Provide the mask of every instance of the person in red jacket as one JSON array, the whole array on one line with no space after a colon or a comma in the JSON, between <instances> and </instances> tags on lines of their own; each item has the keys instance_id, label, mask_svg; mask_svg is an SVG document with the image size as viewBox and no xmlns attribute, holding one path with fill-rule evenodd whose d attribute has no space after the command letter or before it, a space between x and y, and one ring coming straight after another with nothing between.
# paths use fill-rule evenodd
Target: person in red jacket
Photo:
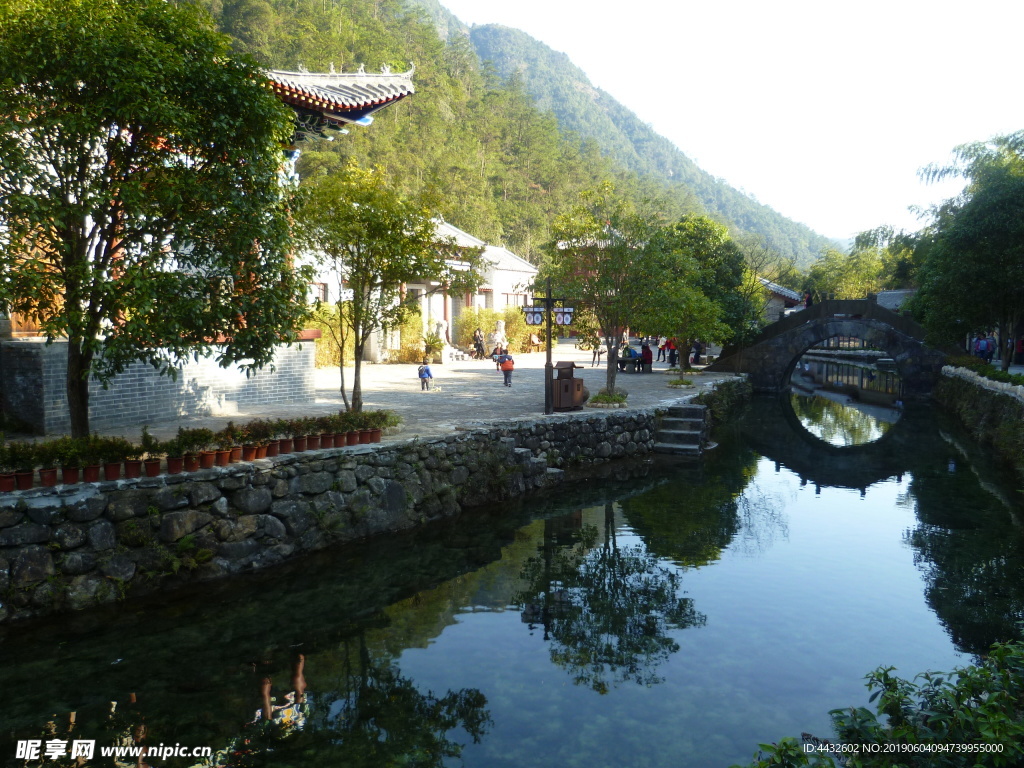
<instances>
[{"instance_id":1,"label":"person in red jacket","mask_svg":"<svg viewBox=\"0 0 1024 768\"><path fill-rule=\"evenodd\" d=\"M641 370L644 372L652 372L653 354L648 344L643 344L641 351Z\"/></svg>"},{"instance_id":2,"label":"person in red jacket","mask_svg":"<svg viewBox=\"0 0 1024 768\"><path fill-rule=\"evenodd\" d=\"M510 354L506 354L499 358L499 368L502 372L504 377L504 387L512 387L512 373L514 369L514 360Z\"/></svg>"}]
</instances>

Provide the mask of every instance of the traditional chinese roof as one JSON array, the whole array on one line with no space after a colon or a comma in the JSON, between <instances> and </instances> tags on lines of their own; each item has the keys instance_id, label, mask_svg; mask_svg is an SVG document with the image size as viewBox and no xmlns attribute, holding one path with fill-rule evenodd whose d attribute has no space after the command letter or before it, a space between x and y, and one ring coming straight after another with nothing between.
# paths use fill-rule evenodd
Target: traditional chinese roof
<instances>
[{"instance_id":1,"label":"traditional chinese roof","mask_svg":"<svg viewBox=\"0 0 1024 768\"><path fill-rule=\"evenodd\" d=\"M763 277L757 277L761 284L769 291L787 300L795 302L799 302L802 297L798 292L777 284Z\"/></svg>"},{"instance_id":2,"label":"traditional chinese roof","mask_svg":"<svg viewBox=\"0 0 1024 768\"><path fill-rule=\"evenodd\" d=\"M372 113L413 93L412 70L402 73L392 73L386 66L383 71L376 73L365 72L361 67L358 72L340 73L332 71L327 73L295 72L272 70L267 71L271 87L281 100L295 109L301 115L317 114L330 123L355 123L366 118Z\"/></svg>"},{"instance_id":3,"label":"traditional chinese roof","mask_svg":"<svg viewBox=\"0 0 1024 768\"><path fill-rule=\"evenodd\" d=\"M439 236L452 238L460 247L483 248L483 259L490 264L492 269L525 273L533 278L538 272L537 267L502 246L492 245L441 219L435 219L436 232Z\"/></svg>"}]
</instances>

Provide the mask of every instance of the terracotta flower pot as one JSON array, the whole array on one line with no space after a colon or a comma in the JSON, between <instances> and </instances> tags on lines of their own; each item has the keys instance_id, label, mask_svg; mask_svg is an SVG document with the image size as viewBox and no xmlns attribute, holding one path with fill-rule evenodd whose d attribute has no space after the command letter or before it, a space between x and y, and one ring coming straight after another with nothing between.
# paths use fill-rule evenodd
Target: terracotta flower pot
<instances>
[{"instance_id":1,"label":"terracotta flower pot","mask_svg":"<svg viewBox=\"0 0 1024 768\"><path fill-rule=\"evenodd\" d=\"M0 475L0 492L10 492L15 490L16 486L16 481L14 473L5 473Z\"/></svg>"},{"instance_id":2,"label":"terracotta flower pot","mask_svg":"<svg viewBox=\"0 0 1024 768\"><path fill-rule=\"evenodd\" d=\"M199 455L199 468L204 469L212 468L216 464L217 451L201 451Z\"/></svg>"},{"instance_id":3,"label":"terracotta flower pot","mask_svg":"<svg viewBox=\"0 0 1024 768\"><path fill-rule=\"evenodd\" d=\"M71 485L79 483L80 479L81 471L79 467L62 467L61 472L61 482L65 485Z\"/></svg>"},{"instance_id":4,"label":"terracotta flower pot","mask_svg":"<svg viewBox=\"0 0 1024 768\"><path fill-rule=\"evenodd\" d=\"M183 470L185 461L184 457L169 457L166 459L167 467L167 474L180 474Z\"/></svg>"},{"instance_id":5,"label":"terracotta flower pot","mask_svg":"<svg viewBox=\"0 0 1024 768\"><path fill-rule=\"evenodd\" d=\"M103 464L103 478L107 481L111 481L120 479L121 473L121 462L109 462Z\"/></svg>"},{"instance_id":6,"label":"terracotta flower pot","mask_svg":"<svg viewBox=\"0 0 1024 768\"><path fill-rule=\"evenodd\" d=\"M216 466L227 466L230 462L231 450L218 450L215 454L215 462Z\"/></svg>"},{"instance_id":7,"label":"terracotta flower pot","mask_svg":"<svg viewBox=\"0 0 1024 768\"><path fill-rule=\"evenodd\" d=\"M27 472L15 472L16 490L27 490L33 488L34 472L31 471Z\"/></svg>"},{"instance_id":8,"label":"terracotta flower pot","mask_svg":"<svg viewBox=\"0 0 1024 768\"><path fill-rule=\"evenodd\" d=\"M148 459L144 461L144 472L146 477L155 477L159 475L161 470L161 459Z\"/></svg>"},{"instance_id":9,"label":"terracotta flower pot","mask_svg":"<svg viewBox=\"0 0 1024 768\"><path fill-rule=\"evenodd\" d=\"M307 450L307 436L297 436L293 438L293 450L296 452L302 452Z\"/></svg>"},{"instance_id":10,"label":"terracotta flower pot","mask_svg":"<svg viewBox=\"0 0 1024 768\"><path fill-rule=\"evenodd\" d=\"M266 457L275 457L279 455L280 451L280 445L281 441L279 439L275 439L268 442L266 449Z\"/></svg>"},{"instance_id":11,"label":"terracotta flower pot","mask_svg":"<svg viewBox=\"0 0 1024 768\"><path fill-rule=\"evenodd\" d=\"M378 428L371 429L371 443L377 443L381 442L382 434L382 429Z\"/></svg>"},{"instance_id":12,"label":"terracotta flower pot","mask_svg":"<svg viewBox=\"0 0 1024 768\"><path fill-rule=\"evenodd\" d=\"M256 458L257 452L257 446L253 444L242 445L241 452L241 461L250 462Z\"/></svg>"},{"instance_id":13,"label":"terracotta flower pot","mask_svg":"<svg viewBox=\"0 0 1024 768\"><path fill-rule=\"evenodd\" d=\"M256 450L255 459L264 459L268 456L268 451L269 445L261 444L256 446Z\"/></svg>"},{"instance_id":14,"label":"terracotta flower pot","mask_svg":"<svg viewBox=\"0 0 1024 768\"><path fill-rule=\"evenodd\" d=\"M126 460L124 464L125 476L126 478L131 479L140 478L142 471L142 460Z\"/></svg>"},{"instance_id":15,"label":"terracotta flower pot","mask_svg":"<svg viewBox=\"0 0 1024 768\"><path fill-rule=\"evenodd\" d=\"M372 430L366 429L359 431L359 444L369 444L372 439Z\"/></svg>"},{"instance_id":16,"label":"terracotta flower pot","mask_svg":"<svg viewBox=\"0 0 1024 768\"><path fill-rule=\"evenodd\" d=\"M43 487L54 487L57 483L57 468L53 467L39 470L40 485Z\"/></svg>"},{"instance_id":17,"label":"terracotta flower pot","mask_svg":"<svg viewBox=\"0 0 1024 768\"><path fill-rule=\"evenodd\" d=\"M279 442L279 454L287 454L292 452L294 447L294 442L293 438L282 438Z\"/></svg>"},{"instance_id":18,"label":"terracotta flower pot","mask_svg":"<svg viewBox=\"0 0 1024 768\"><path fill-rule=\"evenodd\" d=\"M320 434L320 445L321 449L333 448L335 444L335 438L334 434L325 434Z\"/></svg>"},{"instance_id":19,"label":"terracotta flower pot","mask_svg":"<svg viewBox=\"0 0 1024 768\"><path fill-rule=\"evenodd\" d=\"M100 477L101 466L97 464L98 465L88 465L82 468L83 482L98 482Z\"/></svg>"},{"instance_id":20,"label":"terracotta flower pot","mask_svg":"<svg viewBox=\"0 0 1024 768\"><path fill-rule=\"evenodd\" d=\"M183 457L183 467L185 472L194 472L200 469L202 465L202 460L200 455L196 454L190 454Z\"/></svg>"},{"instance_id":21,"label":"terracotta flower pot","mask_svg":"<svg viewBox=\"0 0 1024 768\"><path fill-rule=\"evenodd\" d=\"M317 435L311 435L307 436L306 441L306 450L319 450L321 446L321 437L318 433Z\"/></svg>"},{"instance_id":22,"label":"terracotta flower pot","mask_svg":"<svg viewBox=\"0 0 1024 768\"><path fill-rule=\"evenodd\" d=\"M243 448L242 446L233 446L230 450L230 454L229 463L235 463L241 460Z\"/></svg>"},{"instance_id":23,"label":"terracotta flower pot","mask_svg":"<svg viewBox=\"0 0 1024 768\"><path fill-rule=\"evenodd\" d=\"M350 431L346 433L346 445L350 446L359 444L360 440L360 433L357 431Z\"/></svg>"}]
</instances>

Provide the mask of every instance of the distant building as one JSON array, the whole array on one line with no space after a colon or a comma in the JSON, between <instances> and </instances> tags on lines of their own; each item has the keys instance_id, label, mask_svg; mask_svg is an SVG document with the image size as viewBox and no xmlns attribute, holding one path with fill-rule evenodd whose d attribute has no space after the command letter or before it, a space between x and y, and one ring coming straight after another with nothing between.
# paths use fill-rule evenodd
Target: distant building
<instances>
[{"instance_id":1,"label":"distant building","mask_svg":"<svg viewBox=\"0 0 1024 768\"><path fill-rule=\"evenodd\" d=\"M770 323L778 320L785 316L787 310L792 308L803 307L802 303L803 297L798 292L775 283L763 277L758 277L759 282L766 289L768 296L764 310L764 319Z\"/></svg>"}]
</instances>

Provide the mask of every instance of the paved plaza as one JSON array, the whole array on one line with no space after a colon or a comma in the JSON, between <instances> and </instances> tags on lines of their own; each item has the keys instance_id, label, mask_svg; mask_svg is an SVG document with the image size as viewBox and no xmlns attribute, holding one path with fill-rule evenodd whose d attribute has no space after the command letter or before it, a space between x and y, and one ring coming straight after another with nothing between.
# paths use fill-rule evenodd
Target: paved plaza
<instances>
[{"instance_id":1,"label":"paved plaza","mask_svg":"<svg viewBox=\"0 0 1024 768\"><path fill-rule=\"evenodd\" d=\"M473 423L525 417L542 417L544 412L543 383L545 352L514 355L513 387L504 387L502 374L491 360L468 360L430 367L434 375L432 390L421 391L416 364L362 364L362 387L365 409L391 409L403 417L404 425L401 434L391 439L445 435ZM332 413L344 407L339 388L339 370L333 369L316 369L316 403L302 405L266 406L203 418L150 424L150 431L162 440L173 436L179 426L204 426L217 430L231 420L239 424L254 418L284 418ZM616 384L627 391L629 407L667 406L731 375L694 372L686 376L695 383L693 387L677 388L668 386L668 382L680 378L677 372L669 373L667 363L656 362L651 373L619 373ZM586 367L574 371L593 395L605 385L605 366L591 368L592 352L577 349L572 341L563 339L552 353L553 362L573 361ZM104 430L108 434L122 434L137 441L142 424L132 428ZM350 394L354 368L345 368L346 388Z\"/></svg>"}]
</instances>

